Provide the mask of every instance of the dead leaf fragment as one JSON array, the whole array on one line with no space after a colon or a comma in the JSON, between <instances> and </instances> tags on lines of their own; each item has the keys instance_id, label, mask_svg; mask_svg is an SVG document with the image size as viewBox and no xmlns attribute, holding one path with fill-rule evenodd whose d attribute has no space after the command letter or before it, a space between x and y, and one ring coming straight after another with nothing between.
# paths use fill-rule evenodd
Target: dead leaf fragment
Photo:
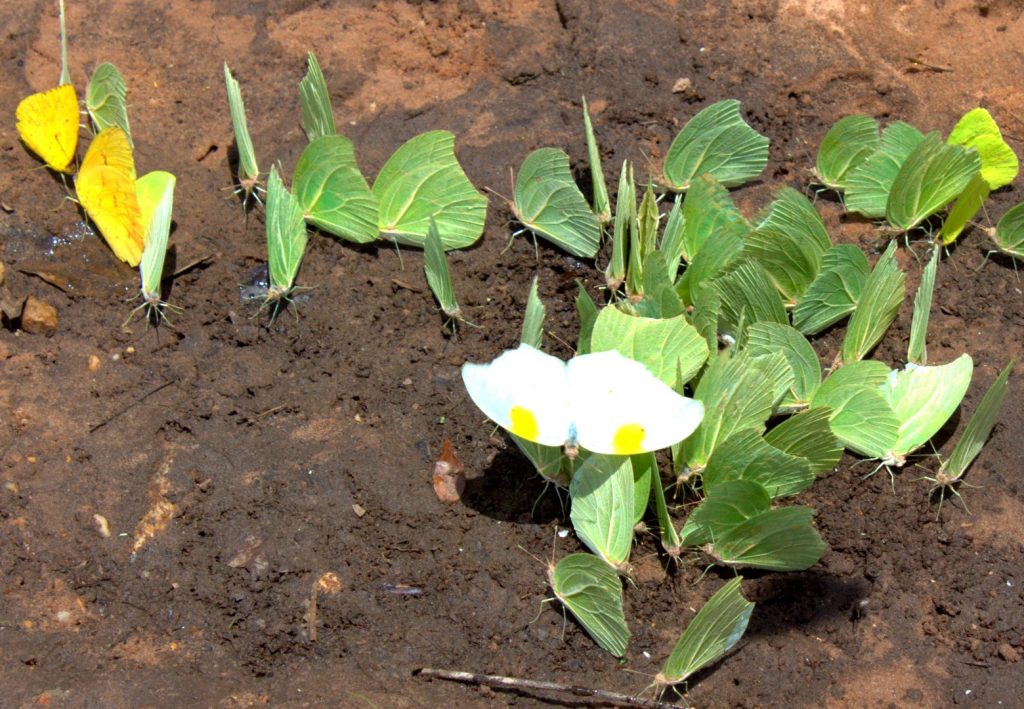
<instances>
[{"instance_id":1,"label":"dead leaf fragment","mask_svg":"<svg viewBox=\"0 0 1024 709\"><path fill-rule=\"evenodd\" d=\"M227 564L230 568L239 568L246 567L255 557L257 552L262 544L262 540L258 537L254 535L248 535L245 540L240 550L234 554Z\"/></svg>"},{"instance_id":2,"label":"dead leaf fragment","mask_svg":"<svg viewBox=\"0 0 1024 709\"><path fill-rule=\"evenodd\" d=\"M445 438L443 442L441 455L435 462L432 483L436 494L439 500L448 504L453 504L459 501L465 488L465 481L464 466L457 456L450 440Z\"/></svg>"}]
</instances>

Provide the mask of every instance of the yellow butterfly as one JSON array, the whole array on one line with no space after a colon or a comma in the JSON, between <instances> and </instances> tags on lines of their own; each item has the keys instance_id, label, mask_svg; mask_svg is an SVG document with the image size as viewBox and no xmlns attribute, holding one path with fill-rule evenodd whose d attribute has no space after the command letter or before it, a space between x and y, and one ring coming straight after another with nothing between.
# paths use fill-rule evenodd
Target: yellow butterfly
<instances>
[{"instance_id":1,"label":"yellow butterfly","mask_svg":"<svg viewBox=\"0 0 1024 709\"><path fill-rule=\"evenodd\" d=\"M136 192L136 175L131 147L127 135L120 127L108 127L95 136L86 153L76 178L77 197L89 217L96 225L116 256L133 267L139 264L143 250L143 229L140 208Z\"/></svg>"},{"instance_id":2,"label":"yellow butterfly","mask_svg":"<svg viewBox=\"0 0 1024 709\"><path fill-rule=\"evenodd\" d=\"M26 145L46 162L52 169L69 174L73 172L71 165L76 153L79 125L79 108L74 88L68 83L48 91L34 94L23 99L16 108L17 131Z\"/></svg>"}]
</instances>

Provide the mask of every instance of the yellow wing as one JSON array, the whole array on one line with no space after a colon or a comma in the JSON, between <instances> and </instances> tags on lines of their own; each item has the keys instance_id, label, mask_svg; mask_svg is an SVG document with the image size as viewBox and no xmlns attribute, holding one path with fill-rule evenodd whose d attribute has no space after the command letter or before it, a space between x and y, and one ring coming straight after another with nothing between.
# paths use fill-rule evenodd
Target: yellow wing
<instances>
[{"instance_id":1,"label":"yellow wing","mask_svg":"<svg viewBox=\"0 0 1024 709\"><path fill-rule=\"evenodd\" d=\"M76 191L79 200L89 217L96 225L116 256L133 267L139 265L143 249L143 231L140 207L136 193L134 161L127 137L120 128L110 127L100 132L90 145L76 179Z\"/></svg>"},{"instance_id":2,"label":"yellow wing","mask_svg":"<svg viewBox=\"0 0 1024 709\"><path fill-rule=\"evenodd\" d=\"M80 174L92 168L99 166L108 166L124 172L129 175L132 182L136 180L136 174L131 144L125 132L120 127L112 126L103 130L95 136L88 149L80 167Z\"/></svg>"},{"instance_id":3,"label":"yellow wing","mask_svg":"<svg viewBox=\"0 0 1024 709\"><path fill-rule=\"evenodd\" d=\"M77 146L79 123L78 103L74 88L68 83L48 91L31 95L21 101L16 109L17 130L24 143L54 170L70 174Z\"/></svg>"}]
</instances>

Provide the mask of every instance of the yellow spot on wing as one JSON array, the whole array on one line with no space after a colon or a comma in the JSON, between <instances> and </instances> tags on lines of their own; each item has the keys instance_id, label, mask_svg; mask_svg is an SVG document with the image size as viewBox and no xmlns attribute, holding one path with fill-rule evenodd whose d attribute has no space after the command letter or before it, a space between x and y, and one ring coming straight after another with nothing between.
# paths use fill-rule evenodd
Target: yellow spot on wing
<instances>
[{"instance_id":1,"label":"yellow spot on wing","mask_svg":"<svg viewBox=\"0 0 1024 709\"><path fill-rule=\"evenodd\" d=\"M539 430L536 418L532 411L517 405L512 407L510 412L511 424L510 431L514 434L520 437L533 442L537 440L539 434Z\"/></svg>"},{"instance_id":2,"label":"yellow spot on wing","mask_svg":"<svg viewBox=\"0 0 1024 709\"><path fill-rule=\"evenodd\" d=\"M644 429L640 424L634 423L628 423L619 427L615 432L612 445L614 453L618 455L629 455L644 452L643 443L646 434Z\"/></svg>"}]
</instances>

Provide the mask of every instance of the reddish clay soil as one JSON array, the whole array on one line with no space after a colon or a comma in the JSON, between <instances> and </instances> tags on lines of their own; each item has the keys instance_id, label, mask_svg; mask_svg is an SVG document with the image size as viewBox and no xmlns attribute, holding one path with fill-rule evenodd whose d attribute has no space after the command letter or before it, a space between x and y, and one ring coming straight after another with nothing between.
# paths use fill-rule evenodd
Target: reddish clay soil
<instances>
[{"instance_id":1,"label":"reddish clay soil","mask_svg":"<svg viewBox=\"0 0 1024 709\"><path fill-rule=\"evenodd\" d=\"M55 307L60 321L53 337L0 330L0 682L7 706L513 706L588 705L582 698L486 690L413 676L423 665L542 679L631 693L647 685L692 614L731 573L667 564L651 535L638 537L636 582L624 591L633 640L622 664L602 651L545 599L544 565L564 511L523 458L468 400L458 374L462 362L488 360L516 342L529 283L536 274L549 312L547 349L565 357L578 328L572 302L578 280L601 299L599 268L517 237L508 206L493 194L480 244L451 256L456 289L472 327L446 329L422 277L421 252L385 244L361 248L313 235L299 279L309 298L271 323L239 298L238 284L266 258L260 211L246 216L230 192L234 148L222 77L225 59L242 83L261 167L280 161L287 175L304 145L296 90L310 49L323 65L340 127L355 143L362 170L372 177L400 142L430 128L453 130L460 159L475 185L508 195L509 173L534 147L562 146L585 176L580 96L590 100L606 174L616 175L623 159L656 167L682 122L713 100L739 98L748 121L772 139L770 163L761 180L733 193L748 215L766 203L779 184L806 190L818 143L834 120L857 111L945 132L970 107L988 106L1019 154L1024 154L1024 7L1009 0L884 3L786 1L589 3L578 0L419 2L141 2L68 0L72 79L82 97L89 71L110 60L126 75L139 173L162 168L178 175L173 258L177 267L209 258L172 281L173 328L148 329L139 317L122 330L137 275L112 257L53 178L17 139L13 113L20 97L53 86L59 73L58 23L53 0L11 0L0 7L4 35L0 89L0 251L13 295L34 295ZM940 514L921 477L935 471L934 457L887 477L850 458L804 495L831 550L807 572L747 574L744 590L758 605L739 649L692 681L690 699L701 706L1019 706L1024 695L1024 486L1022 464L1024 376L1016 375L1000 422L961 490L971 511L947 501ZM939 268L928 354L938 363L967 351L976 359L976 378L960 412L935 442L946 450L1000 367L1023 353L1024 296L1012 262L985 258L985 235L974 227ZM466 465L469 483L461 504L439 504L430 485L432 463L447 436ZM817 202L835 238L877 253L876 231L825 197ZM910 298L875 357L900 364L910 322ZM312 587L328 571L340 578L340 592L319 594L313 640L309 612ZM1024 196L1015 185L992 196L985 226ZM905 247L899 254L913 293L922 265ZM836 352L841 328L817 340L824 362ZM420 596L391 594L384 584L416 585ZM558 556L581 548L572 535L556 543Z\"/></svg>"}]
</instances>

